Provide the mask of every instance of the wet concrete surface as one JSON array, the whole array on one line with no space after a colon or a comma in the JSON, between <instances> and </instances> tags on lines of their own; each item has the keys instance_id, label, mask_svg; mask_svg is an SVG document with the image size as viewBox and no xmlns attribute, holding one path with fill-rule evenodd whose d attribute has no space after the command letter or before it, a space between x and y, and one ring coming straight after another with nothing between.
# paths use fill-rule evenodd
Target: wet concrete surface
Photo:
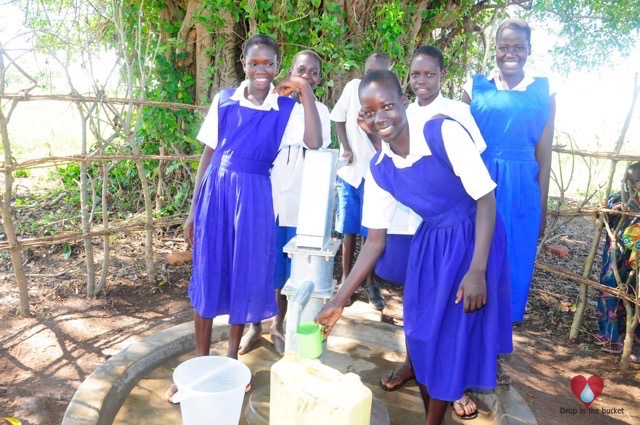
<instances>
[{"instance_id":1,"label":"wet concrete surface","mask_svg":"<svg viewBox=\"0 0 640 425\"><path fill-rule=\"evenodd\" d=\"M383 373L400 365L404 357L404 339L401 328L376 321L377 313L365 305L356 305L345 311L345 319L340 321L329 338L328 346L322 359L324 363L344 373L351 372L358 374L364 384L372 390L374 401L372 423L384 423L387 412L391 424L404 425L424 425L425 415L419 390L414 380L398 391L386 392L379 387L378 383ZM172 383L173 368L192 357L192 352L169 358L139 380L118 411L113 424L181 424L180 406L164 401L164 393ZM271 366L281 358L276 352L269 339L267 325L262 339L257 342L252 351L240 357L241 361L249 366L252 372L252 388L245 396L240 425L262 425L268 418L268 393ZM535 419L527 417L528 408L513 389L501 389L494 393L476 394L475 399L479 400L480 414L474 421L458 421L451 407L447 412L445 423L502 424L536 424ZM211 345L211 355L225 355L227 340L221 340ZM502 411L502 406L509 404L517 410L524 409L515 414ZM359 310L365 311L369 317L364 320ZM246 408L252 398L251 407Z\"/></svg>"}]
</instances>

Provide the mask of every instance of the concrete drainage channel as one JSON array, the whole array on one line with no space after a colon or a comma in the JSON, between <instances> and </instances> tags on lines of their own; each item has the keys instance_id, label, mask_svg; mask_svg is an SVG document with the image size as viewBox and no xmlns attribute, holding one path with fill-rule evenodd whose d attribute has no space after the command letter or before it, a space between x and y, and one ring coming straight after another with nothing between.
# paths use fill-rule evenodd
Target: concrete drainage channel
<instances>
[{"instance_id":1,"label":"concrete drainage channel","mask_svg":"<svg viewBox=\"0 0 640 425\"><path fill-rule=\"evenodd\" d=\"M112 425L119 411L135 387L156 369L179 356L194 350L193 322L189 322L159 332L132 344L118 353L98 368L81 384L70 403L62 421L62 425ZM407 425L424 424L424 416L418 388L414 385L400 391L388 393L377 387L377 381L384 371L393 367L403 358L404 340L401 328L384 323L347 317L343 317L333 330L325 363L343 372L357 372L373 391L375 415L372 415L372 424L389 423L389 416L392 423ZM526 403L512 386L491 392L481 392L476 395L481 412L473 424L533 425L538 424ZM228 339L228 325L214 322L212 341L222 344ZM157 409L152 409L157 413L148 418L136 418L135 423L168 423ZM268 365L263 362L267 348L261 348L256 355L262 357L260 375L268 375ZM458 419L451 411L445 417L445 424L470 423ZM241 358L250 362L253 351ZM248 422L243 418L241 424L255 425L256 421ZM170 384L171 376L165 376L166 385ZM160 408L173 409L176 415L174 406L160 406ZM255 388L257 393L266 388ZM276 361L275 352L271 357ZM268 324L262 327L268 329Z\"/></svg>"}]
</instances>

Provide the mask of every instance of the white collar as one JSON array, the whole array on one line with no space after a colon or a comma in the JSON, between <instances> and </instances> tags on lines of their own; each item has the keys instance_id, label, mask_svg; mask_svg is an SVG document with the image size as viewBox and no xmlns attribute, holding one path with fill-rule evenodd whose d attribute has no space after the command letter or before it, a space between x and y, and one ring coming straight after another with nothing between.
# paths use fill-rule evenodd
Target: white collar
<instances>
[{"instance_id":1,"label":"white collar","mask_svg":"<svg viewBox=\"0 0 640 425\"><path fill-rule=\"evenodd\" d=\"M431 155L431 152L424 137L417 137L419 134L412 132L410 128L410 140L409 153L406 159L414 158L414 161L422 157ZM393 152L389 143L383 140L381 144L381 153L375 165L378 165L382 160L385 155L392 159L397 158L404 160L406 160ZM412 137L412 133L415 134L416 137Z\"/></svg>"},{"instance_id":2,"label":"white collar","mask_svg":"<svg viewBox=\"0 0 640 425\"><path fill-rule=\"evenodd\" d=\"M486 78L490 81L495 79L496 81L495 85L498 90L507 90L501 83L502 81L500 77L500 72L498 68L494 68L489 74ZM525 73L523 80L514 87L509 89L515 91L525 91L528 86L534 82L534 78L530 76Z\"/></svg>"},{"instance_id":3,"label":"white collar","mask_svg":"<svg viewBox=\"0 0 640 425\"><path fill-rule=\"evenodd\" d=\"M245 90L249 84L249 80L244 80L229 99L243 103L243 106L249 106L258 109L263 109L267 110L270 109L279 110L278 99L279 95L273 92L273 84L270 85L269 93L265 99L262 105L258 106L248 101L248 100L244 95Z\"/></svg>"},{"instance_id":4,"label":"white collar","mask_svg":"<svg viewBox=\"0 0 640 425\"><path fill-rule=\"evenodd\" d=\"M408 106L415 105L414 107L419 108L426 108L437 107L437 105L443 101L444 97L441 91L440 90L437 96L432 102L427 105L422 106L418 103L417 99L412 103Z\"/></svg>"}]
</instances>

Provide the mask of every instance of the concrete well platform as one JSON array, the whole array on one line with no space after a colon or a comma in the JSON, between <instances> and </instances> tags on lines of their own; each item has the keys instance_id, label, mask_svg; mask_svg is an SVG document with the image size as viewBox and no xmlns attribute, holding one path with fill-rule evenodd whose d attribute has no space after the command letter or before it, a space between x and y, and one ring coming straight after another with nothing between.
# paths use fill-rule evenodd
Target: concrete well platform
<instances>
[{"instance_id":1,"label":"concrete well platform","mask_svg":"<svg viewBox=\"0 0 640 425\"><path fill-rule=\"evenodd\" d=\"M164 400L164 393L172 382L173 369L180 363L192 357L194 348L193 323L189 322L157 333L131 345L114 356L93 372L81 385L70 403L63 419L62 425L151 424L181 424L180 405L172 405ZM335 327L330 337L324 363L341 371L357 373L373 393L372 424L424 425L425 417L418 387L412 382L396 392L386 392L377 385L383 373L399 365L404 357L404 336L401 328L380 322L377 313L370 309L368 320L355 310L368 308L357 305L345 311L345 315ZM268 415L268 393L271 365L280 359L266 333L252 351L239 358L252 370L252 388L245 398L240 425L261 425ZM520 425L538 424L527 405L513 387L476 394L481 414L473 421L460 421L451 408L447 413L445 423ZM226 317L214 320L211 355L225 355L228 336ZM268 331L269 323L265 322L262 328ZM255 403L247 403L252 398Z\"/></svg>"}]
</instances>

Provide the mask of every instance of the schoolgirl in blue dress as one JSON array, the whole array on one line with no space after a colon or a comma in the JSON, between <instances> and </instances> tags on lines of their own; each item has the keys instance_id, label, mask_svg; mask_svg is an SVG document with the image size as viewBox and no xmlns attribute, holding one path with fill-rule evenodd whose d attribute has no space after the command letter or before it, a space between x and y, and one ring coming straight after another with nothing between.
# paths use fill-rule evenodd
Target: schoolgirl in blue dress
<instances>
[{"instance_id":1,"label":"schoolgirl in blue dress","mask_svg":"<svg viewBox=\"0 0 640 425\"><path fill-rule=\"evenodd\" d=\"M273 294L274 288L275 248L274 219L269 171L282 144L301 143L300 134L304 134L304 140L308 148L318 148L322 142L320 122L312 91L307 81L301 78L290 77L273 92L272 82L278 70L279 46L273 39L264 35L256 35L246 41L241 62L247 78L237 89L225 90L216 95L198 136L199 140L206 144L198 169L191 210L185 225L185 237L193 246L193 267L189 293L194 311L196 356L208 355L211 341L212 319L228 313L230 328L227 357L237 358L240 340L246 323L258 322L277 314L278 310ZM299 92L301 104L286 96L291 89Z\"/></svg>"},{"instance_id":2,"label":"schoolgirl in blue dress","mask_svg":"<svg viewBox=\"0 0 640 425\"><path fill-rule=\"evenodd\" d=\"M553 139L555 111L555 95L551 92L547 78L534 78L524 73L524 67L531 52L531 29L524 20L514 18L503 21L497 30L495 51L497 68L489 76L476 75L465 85L462 100L470 105L471 111L488 146L482 156L493 180L497 183L496 194L497 208L504 221L507 234L512 287L512 322L523 322L531 280L533 275L538 238L544 233L545 227L551 163L551 150Z\"/></svg>"},{"instance_id":3,"label":"schoolgirl in blue dress","mask_svg":"<svg viewBox=\"0 0 640 425\"><path fill-rule=\"evenodd\" d=\"M366 182L363 222L369 229L369 236L351 273L338 292L317 316L317 321L325 326L325 334L329 333L338 320L349 297L374 266L385 247L386 233L397 201L419 214L423 220L412 241L404 293L404 323L406 339L416 378L420 388L429 425L440 424L450 402L460 399L467 388L496 388L496 355L512 351L509 294L509 274L504 227L496 212L493 191L495 184L491 179L470 136L462 126L450 118L440 116L426 122L421 137L410 134L401 88L396 76L391 71L375 71L364 77L359 89L364 125L384 140L381 151L374 156Z\"/></svg>"},{"instance_id":4,"label":"schoolgirl in blue dress","mask_svg":"<svg viewBox=\"0 0 640 425\"><path fill-rule=\"evenodd\" d=\"M287 310L287 298L280 293L291 273L291 260L283 250L284 246L296 235L303 175L305 150L302 145L283 146L274 162L271 172L273 203L276 220L275 238L276 244L276 258L274 279L275 293L279 311L272 321L270 332L271 340L278 354L284 354L285 340L284 335L284 320ZM302 50L293 57L289 75L306 79L313 91L321 81L322 60L317 53L311 50ZM252 323L240 341L239 354L244 354L250 351L253 345L262 335L262 327L260 322ZM327 148L331 143L329 110L324 104L316 100L315 102L320 118L322 129L323 148ZM291 95L297 98L297 91Z\"/></svg>"},{"instance_id":5,"label":"schoolgirl in blue dress","mask_svg":"<svg viewBox=\"0 0 640 425\"><path fill-rule=\"evenodd\" d=\"M439 114L446 115L454 119L468 131L479 153L487 147L467 104L460 101L445 98L439 89L446 75L445 59L442 53L438 48L431 46L421 46L413 53L409 66L409 85L415 96L415 101L407 106L406 112L411 134L415 134L412 138L423 137L424 124L434 116ZM399 212L395 212L392 224L388 230L385 251L376 266L376 274L393 281L398 281L386 277L402 273L400 282L404 283L409 255L411 240L421 221L413 222L411 227L405 228L409 234L394 234L394 221ZM380 377L380 387L386 391L396 391L415 378L408 354L403 364ZM461 419L473 419L478 415L476 402L466 393L461 399L454 402L454 411ZM410 211L409 218L416 214Z\"/></svg>"}]
</instances>

